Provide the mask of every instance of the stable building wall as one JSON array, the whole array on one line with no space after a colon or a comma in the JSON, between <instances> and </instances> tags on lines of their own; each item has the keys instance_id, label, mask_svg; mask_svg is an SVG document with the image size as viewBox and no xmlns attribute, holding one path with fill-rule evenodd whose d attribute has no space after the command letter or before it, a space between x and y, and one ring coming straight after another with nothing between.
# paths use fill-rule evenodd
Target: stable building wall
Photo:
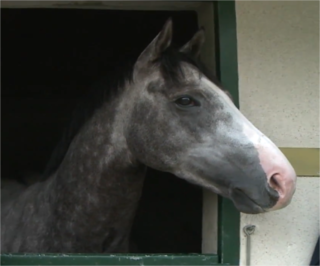
<instances>
[{"instance_id":1,"label":"stable building wall","mask_svg":"<svg viewBox=\"0 0 320 266\"><path fill-rule=\"evenodd\" d=\"M240 109L250 121L280 147L293 148L319 148L319 1L236 1L238 53L239 87ZM309 265L319 234L319 175L319 171L313 176L298 176L297 189L292 202L287 208L275 212L257 215L249 215L241 214L241 229L247 224L256 225L256 229L251 238L251 264L256 266L265 265ZM246 237L241 230L241 265L246 265Z\"/></svg>"}]
</instances>

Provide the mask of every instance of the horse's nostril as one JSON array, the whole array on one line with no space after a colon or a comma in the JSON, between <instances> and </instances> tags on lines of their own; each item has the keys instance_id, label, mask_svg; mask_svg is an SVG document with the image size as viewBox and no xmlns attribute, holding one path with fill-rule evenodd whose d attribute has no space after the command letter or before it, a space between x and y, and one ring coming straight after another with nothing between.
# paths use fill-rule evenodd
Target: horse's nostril
<instances>
[{"instance_id":1,"label":"horse's nostril","mask_svg":"<svg viewBox=\"0 0 320 266\"><path fill-rule=\"evenodd\" d=\"M280 185L278 181L277 180L277 174L273 174L275 175L272 175L269 181L269 183L270 187L271 187L277 191L280 189Z\"/></svg>"},{"instance_id":2,"label":"horse's nostril","mask_svg":"<svg viewBox=\"0 0 320 266\"><path fill-rule=\"evenodd\" d=\"M278 199L278 197L283 195L284 194L285 186L284 182L282 181L282 177L279 173L272 175L268 182L270 187L274 190L274 193L270 193L273 194L277 194L273 196L276 196ZM270 190L269 192L271 192Z\"/></svg>"}]
</instances>

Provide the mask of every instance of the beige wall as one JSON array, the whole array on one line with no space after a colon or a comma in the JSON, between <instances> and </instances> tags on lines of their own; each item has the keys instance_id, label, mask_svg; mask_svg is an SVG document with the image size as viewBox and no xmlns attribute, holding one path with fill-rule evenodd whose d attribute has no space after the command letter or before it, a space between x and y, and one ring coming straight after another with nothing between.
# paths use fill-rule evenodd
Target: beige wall
<instances>
[{"instance_id":1,"label":"beige wall","mask_svg":"<svg viewBox=\"0 0 320 266\"><path fill-rule=\"evenodd\" d=\"M263 132L268 136L280 147L319 147L319 1L314 1L236 1L237 22L240 108L245 115ZM291 265L308 265L319 234L319 178L313 177L298 177L297 190L291 205L282 210L266 214L256 215L241 215L241 265L246 265L245 254L245 243L246 239L242 233L242 227L249 223L257 226L255 233L252 237L251 265Z\"/></svg>"}]
</instances>

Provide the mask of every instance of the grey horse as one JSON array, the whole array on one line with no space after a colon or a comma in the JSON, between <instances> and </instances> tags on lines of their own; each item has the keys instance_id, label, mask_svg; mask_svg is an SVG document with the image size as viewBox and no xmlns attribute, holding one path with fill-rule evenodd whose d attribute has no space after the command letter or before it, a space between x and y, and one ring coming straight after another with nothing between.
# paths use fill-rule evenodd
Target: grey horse
<instances>
[{"instance_id":1,"label":"grey horse","mask_svg":"<svg viewBox=\"0 0 320 266\"><path fill-rule=\"evenodd\" d=\"M19 193L4 193L6 198L2 199L1 222L1 252L54 253L101 253L115 253L128 252L130 231L143 186L146 167L169 173L231 199L240 212L255 214L280 209L289 204L295 191L296 177L294 169L275 144L249 122L240 112L212 74L199 61L200 50L205 39L204 29L199 29L186 45L177 50L172 47L172 22L169 18L160 32L140 55L129 71L118 77L110 77L111 82L105 85L95 97L88 100L91 109L83 108L79 126L70 126L64 139L57 148L46 178L26 188L19 188Z\"/></svg>"}]
</instances>

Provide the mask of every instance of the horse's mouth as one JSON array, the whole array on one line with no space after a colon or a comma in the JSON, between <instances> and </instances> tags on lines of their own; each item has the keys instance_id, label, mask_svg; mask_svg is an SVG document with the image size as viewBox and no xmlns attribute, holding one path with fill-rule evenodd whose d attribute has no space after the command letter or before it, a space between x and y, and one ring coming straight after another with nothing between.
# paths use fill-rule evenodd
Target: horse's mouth
<instances>
[{"instance_id":1,"label":"horse's mouth","mask_svg":"<svg viewBox=\"0 0 320 266\"><path fill-rule=\"evenodd\" d=\"M254 214L263 213L267 211L263 208L257 203L243 192L241 190L235 189L231 194L231 198L235 206L240 212L250 214Z\"/></svg>"}]
</instances>

